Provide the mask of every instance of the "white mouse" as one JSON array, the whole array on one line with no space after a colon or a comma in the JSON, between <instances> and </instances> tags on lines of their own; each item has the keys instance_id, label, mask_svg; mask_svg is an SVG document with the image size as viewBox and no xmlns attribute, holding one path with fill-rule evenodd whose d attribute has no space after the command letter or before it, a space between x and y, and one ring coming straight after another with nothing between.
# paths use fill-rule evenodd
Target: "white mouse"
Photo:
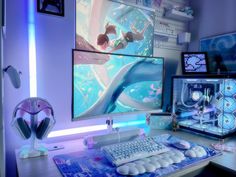
<instances>
[{"instance_id":1,"label":"white mouse","mask_svg":"<svg viewBox=\"0 0 236 177\"><path fill-rule=\"evenodd\" d=\"M184 140L178 140L174 142L173 141L172 145L177 148L179 149L183 149L186 150L190 148L191 146L189 142Z\"/></svg>"}]
</instances>

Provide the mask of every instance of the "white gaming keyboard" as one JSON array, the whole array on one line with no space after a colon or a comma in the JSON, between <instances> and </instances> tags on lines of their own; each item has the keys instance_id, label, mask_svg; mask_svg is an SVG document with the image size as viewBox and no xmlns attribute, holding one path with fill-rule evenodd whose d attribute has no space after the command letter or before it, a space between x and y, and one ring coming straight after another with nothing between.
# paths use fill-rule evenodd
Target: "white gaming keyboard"
<instances>
[{"instance_id":1,"label":"white gaming keyboard","mask_svg":"<svg viewBox=\"0 0 236 177\"><path fill-rule=\"evenodd\" d=\"M119 166L126 163L139 159L155 155L169 151L169 148L164 145L165 144L155 142L154 138L150 137L146 137L144 138L136 139L131 141L114 144L105 146L101 149L104 153L105 157L115 166Z\"/></svg>"}]
</instances>

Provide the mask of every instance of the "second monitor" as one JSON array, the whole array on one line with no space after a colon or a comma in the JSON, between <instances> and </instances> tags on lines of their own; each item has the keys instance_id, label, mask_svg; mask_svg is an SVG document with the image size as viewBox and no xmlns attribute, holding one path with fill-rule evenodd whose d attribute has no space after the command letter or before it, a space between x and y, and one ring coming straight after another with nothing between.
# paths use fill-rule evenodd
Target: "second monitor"
<instances>
[{"instance_id":1,"label":"second monitor","mask_svg":"<svg viewBox=\"0 0 236 177\"><path fill-rule=\"evenodd\" d=\"M208 68L208 62L207 53L203 52L182 52L182 57L181 55L182 63L182 68L183 74L204 74L208 73L209 69Z\"/></svg>"}]
</instances>

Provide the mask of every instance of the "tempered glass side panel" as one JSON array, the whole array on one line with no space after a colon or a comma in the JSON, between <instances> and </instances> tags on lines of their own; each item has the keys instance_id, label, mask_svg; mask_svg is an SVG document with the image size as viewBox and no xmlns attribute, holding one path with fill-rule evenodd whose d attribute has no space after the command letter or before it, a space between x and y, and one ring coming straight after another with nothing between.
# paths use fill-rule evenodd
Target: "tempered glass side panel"
<instances>
[{"instance_id":1,"label":"tempered glass side panel","mask_svg":"<svg viewBox=\"0 0 236 177\"><path fill-rule=\"evenodd\" d=\"M196 132L215 136L220 137L226 136L236 131L236 80L233 78L225 78L221 77L217 78L210 78L178 77L173 77L173 112L177 115L177 119L180 127L190 129Z\"/></svg>"}]
</instances>

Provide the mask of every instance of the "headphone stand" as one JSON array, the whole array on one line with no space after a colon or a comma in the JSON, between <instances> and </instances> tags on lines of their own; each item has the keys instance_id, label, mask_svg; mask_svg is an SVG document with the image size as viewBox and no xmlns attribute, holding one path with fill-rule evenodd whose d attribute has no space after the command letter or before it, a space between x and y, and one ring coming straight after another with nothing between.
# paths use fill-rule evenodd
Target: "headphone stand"
<instances>
[{"instance_id":1,"label":"headphone stand","mask_svg":"<svg viewBox=\"0 0 236 177\"><path fill-rule=\"evenodd\" d=\"M48 150L43 144L39 144L37 139L36 137L36 133L33 131L32 132L32 134L30 138L30 145L25 145L21 147L19 157L22 158L29 158L34 157L43 156L48 154ZM31 125L32 131L34 126L35 128L37 125L38 120L37 115L31 115Z\"/></svg>"},{"instance_id":2,"label":"headphone stand","mask_svg":"<svg viewBox=\"0 0 236 177\"><path fill-rule=\"evenodd\" d=\"M42 144L38 144L38 140L43 140L41 139L47 138L46 137L54 125L56 121L55 120L52 106L45 100L41 98L37 97L32 97L25 99L18 104L17 105L14 110L13 114L13 118L11 123L14 129L15 127L23 139L28 139L30 140L29 145L22 146L19 153L19 157L22 158L27 158L47 155L48 153L48 149Z\"/></svg>"},{"instance_id":3,"label":"headphone stand","mask_svg":"<svg viewBox=\"0 0 236 177\"><path fill-rule=\"evenodd\" d=\"M21 147L19 157L22 158L29 158L33 157L44 156L48 154L48 150L49 149L45 148L45 146L41 144L37 144L39 145L35 148L32 148L31 145L25 145Z\"/></svg>"}]
</instances>

